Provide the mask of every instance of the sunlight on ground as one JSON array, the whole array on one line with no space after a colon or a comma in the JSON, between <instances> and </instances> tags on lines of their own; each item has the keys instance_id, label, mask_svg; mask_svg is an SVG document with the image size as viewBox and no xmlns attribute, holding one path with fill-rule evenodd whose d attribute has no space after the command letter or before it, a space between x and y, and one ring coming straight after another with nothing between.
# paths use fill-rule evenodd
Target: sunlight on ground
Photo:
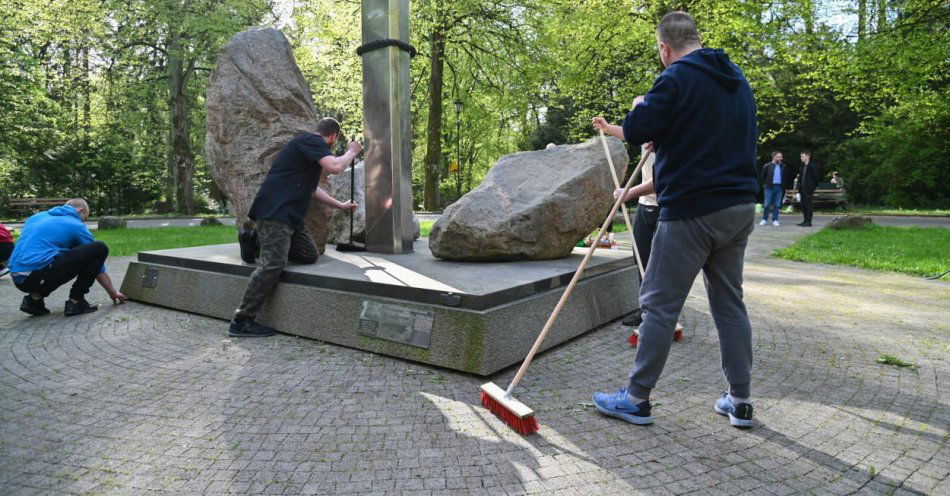
<instances>
[{"instance_id":1,"label":"sunlight on ground","mask_svg":"<svg viewBox=\"0 0 950 496\"><path fill-rule=\"evenodd\" d=\"M538 481L547 478L547 467L556 464L563 466L566 460L570 460L583 474L593 474L600 480L609 481L624 489L623 494L641 494L634 487L611 472L591 461L595 458L548 426L542 425L540 431L527 437L519 435L503 422L481 406L476 406L420 391L421 395L440 411L445 418L448 429L477 440L483 443L504 443L510 445L510 449L499 450L513 466L522 481Z\"/></svg>"}]
</instances>

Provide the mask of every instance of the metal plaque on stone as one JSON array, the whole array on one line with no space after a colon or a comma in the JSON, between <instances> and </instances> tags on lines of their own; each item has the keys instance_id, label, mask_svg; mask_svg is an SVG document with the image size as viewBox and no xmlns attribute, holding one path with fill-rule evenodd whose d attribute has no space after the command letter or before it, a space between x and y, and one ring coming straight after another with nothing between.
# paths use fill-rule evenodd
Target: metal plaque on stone
<instances>
[{"instance_id":1,"label":"metal plaque on stone","mask_svg":"<svg viewBox=\"0 0 950 496\"><path fill-rule=\"evenodd\" d=\"M157 281L159 273L158 269L154 268L146 268L142 277L142 288L155 288L157 285Z\"/></svg>"},{"instance_id":2,"label":"metal plaque on stone","mask_svg":"<svg viewBox=\"0 0 950 496\"><path fill-rule=\"evenodd\" d=\"M387 340L422 348L428 349L429 345L434 318L434 313L392 304L388 304L372 301L364 301L360 317L359 334L366 336Z\"/></svg>"}]
</instances>

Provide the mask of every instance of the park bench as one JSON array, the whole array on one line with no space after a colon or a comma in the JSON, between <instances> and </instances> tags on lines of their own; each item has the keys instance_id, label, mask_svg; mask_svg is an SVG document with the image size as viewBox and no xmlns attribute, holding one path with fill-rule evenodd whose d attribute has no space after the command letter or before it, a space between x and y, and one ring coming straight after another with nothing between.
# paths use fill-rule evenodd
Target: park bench
<instances>
[{"instance_id":1,"label":"park bench","mask_svg":"<svg viewBox=\"0 0 950 496\"><path fill-rule=\"evenodd\" d=\"M45 210L55 206L63 205L69 198L23 198L9 198L7 206L9 211L19 215L28 215L41 210Z\"/></svg>"},{"instance_id":2,"label":"park bench","mask_svg":"<svg viewBox=\"0 0 950 496\"><path fill-rule=\"evenodd\" d=\"M831 182L821 182L815 191L813 198L813 205L818 206L847 207L847 199L845 189ZM800 209L800 203L796 196L798 189L791 189L786 191L786 203L791 205L796 209Z\"/></svg>"}]
</instances>

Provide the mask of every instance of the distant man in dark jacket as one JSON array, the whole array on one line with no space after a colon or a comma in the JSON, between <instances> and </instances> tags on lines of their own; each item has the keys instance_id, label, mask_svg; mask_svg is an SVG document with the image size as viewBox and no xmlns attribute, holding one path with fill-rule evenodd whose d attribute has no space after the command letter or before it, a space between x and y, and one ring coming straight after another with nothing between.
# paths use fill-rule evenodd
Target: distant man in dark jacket
<instances>
[{"instance_id":1,"label":"distant man in dark jacket","mask_svg":"<svg viewBox=\"0 0 950 496\"><path fill-rule=\"evenodd\" d=\"M779 216L784 199L785 193L785 186L789 181L791 174L788 167L783 162L783 154L777 150L772 153L772 161L762 166L760 174L760 181L763 186L764 197L763 206L763 217L758 225L766 225L768 221L770 211L773 211L772 220L773 226L779 226Z\"/></svg>"},{"instance_id":2,"label":"distant man in dark jacket","mask_svg":"<svg viewBox=\"0 0 950 496\"><path fill-rule=\"evenodd\" d=\"M634 106L620 126L610 125L601 117L594 117L593 126L611 135L638 144L652 141L656 154L653 185L658 197L660 215L640 295L643 318L637 351L628 384L616 393L594 393L593 400L598 411L641 426L653 422L649 397L663 369L672 344L675 325L697 273L704 273L711 312L718 331L723 372L730 387L714 405L715 411L728 416L732 425L743 428L753 425L750 392L752 353L751 327L741 294L744 253L755 219L754 199L758 188L755 163L757 137L756 108L752 91L741 70L723 51L703 48L693 18L683 11L665 15L657 29L660 58L666 67L647 94L634 100Z\"/></svg>"},{"instance_id":3,"label":"distant man in dark jacket","mask_svg":"<svg viewBox=\"0 0 950 496\"><path fill-rule=\"evenodd\" d=\"M812 223L814 194L821 180L823 174L817 164L812 163L811 158L811 152L808 150L803 150L800 154L800 158L803 165L798 174L798 181L800 198L800 202L803 214L803 222L796 225L803 227L811 227Z\"/></svg>"},{"instance_id":4,"label":"distant man in dark jacket","mask_svg":"<svg viewBox=\"0 0 950 496\"><path fill-rule=\"evenodd\" d=\"M315 133L301 133L288 142L276 157L249 210L249 217L257 223L260 246L260 265L252 274L241 302L230 324L228 335L234 337L262 337L274 334L274 329L255 321L276 284L288 260L295 263L315 263L320 253L303 222L312 198L339 209L353 210L358 206L353 202L341 203L318 186L322 171L340 174L361 151L361 145L355 141L349 143L347 152L337 158L331 151L340 134L340 124L333 118L324 118L317 123Z\"/></svg>"},{"instance_id":5,"label":"distant man in dark jacket","mask_svg":"<svg viewBox=\"0 0 950 496\"><path fill-rule=\"evenodd\" d=\"M96 311L98 306L89 303L85 297L93 283L98 281L115 303L122 303L127 299L122 293L115 289L104 264L109 251L104 243L95 239L85 224L89 214L89 207L85 199L70 199L66 204L34 215L27 219L10 258L10 271L15 286L25 294L19 310L37 316L49 314L44 299L61 286L74 279L64 310L65 317Z\"/></svg>"}]
</instances>

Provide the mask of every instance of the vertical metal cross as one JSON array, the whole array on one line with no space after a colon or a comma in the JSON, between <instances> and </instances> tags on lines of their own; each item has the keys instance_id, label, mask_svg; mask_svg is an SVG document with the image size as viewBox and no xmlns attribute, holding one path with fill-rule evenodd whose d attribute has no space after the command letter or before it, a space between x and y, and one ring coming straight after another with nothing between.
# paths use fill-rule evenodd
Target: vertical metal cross
<instances>
[{"instance_id":1,"label":"vertical metal cross","mask_svg":"<svg viewBox=\"0 0 950 496\"><path fill-rule=\"evenodd\" d=\"M414 229L412 221L411 162L409 53L396 46L388 46L362 53L363 85L366 192L366 250L373 252L398 254L412 252ZM394 39L409 43L409 0L362 0L362 38L364 45L377 40Z\"/></svg>"}]
</instances>

